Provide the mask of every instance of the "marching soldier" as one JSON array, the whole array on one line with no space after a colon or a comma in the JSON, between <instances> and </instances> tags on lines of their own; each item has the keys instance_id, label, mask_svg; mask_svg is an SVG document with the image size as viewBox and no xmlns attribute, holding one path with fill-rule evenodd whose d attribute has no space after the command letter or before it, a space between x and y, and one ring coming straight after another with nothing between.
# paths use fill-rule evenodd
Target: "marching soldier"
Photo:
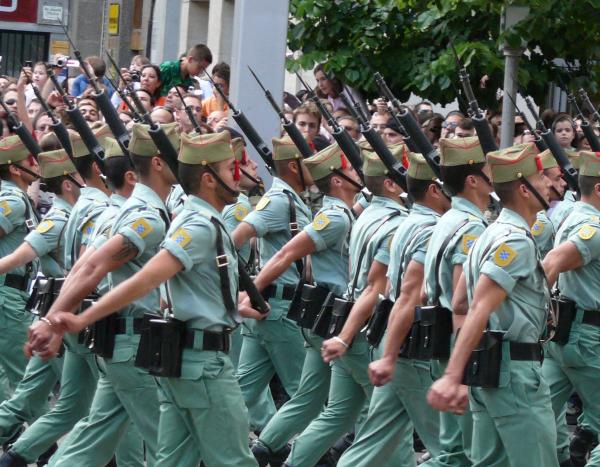
<instances>
[{"instance_id":1,"label":"marching soldier","mask_svg":"<svg viewBox=\"0 0 600 467\"><path fill-rule=\"evenodd\" d=\"M556 432L550 401L549 387L542 375L542 349L540 341L546 330L550 296L539 253L530 232L538 211L547 207L550 183L544 175L535 144L528 143L488 154L495 190L504 206L497 220L479 237L468 257L464 273L469 301L469 311L459 334L444 375L432 385L428 399L434 408L462 414L467 403L467 391L461 383L464 375L470 385L468 398L473 414L473 441L471 453L474 466L504 465L543 466L558 466L555 448ZM486 365L485 371L480 371L475 360L467 366L471 353L480 341L488 343L473 358L481 358L480 363Z\"/></svg>"}]
</instances>

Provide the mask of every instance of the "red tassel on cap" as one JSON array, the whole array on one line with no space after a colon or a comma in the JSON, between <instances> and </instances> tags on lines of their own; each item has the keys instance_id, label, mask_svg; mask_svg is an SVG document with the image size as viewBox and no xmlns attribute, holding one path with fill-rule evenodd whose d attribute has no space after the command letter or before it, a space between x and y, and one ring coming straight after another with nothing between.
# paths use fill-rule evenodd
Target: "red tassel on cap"
<instances>
[{"instance_id":1,"label":"red tassel on cap","mask_svg":"<svg viewBox=\"0 0 600 467\"><path fill-rule=\"evenodd\" d=\"M543 167L541 158L538 156L535 157L536 164L538 171L543 171Z\"/></svg>"},{"instance_id":2,"label":"red tassel on cap","mask_svg":"<svg viewBox=\"0 0 600 467\"><path fill-rule=\"evenodd\" d=\"M406 145L403 145L402 164L405 167L403 168L408 168L409 166L409 162L407 150Z\"/></svg>"},{"instance_id":3,"label":"red tassel on cap","mask_svg":"<svg viewBox=\"0 0 600 467\"><path fill-rule=\"evenodd\" d=\"M344 170L348 167L348 164L347 159L343 153L340 155L341 165L341 169Z\"/></svg>"},{"instance_id":4,"label":"red tassel on cap","mask_svg":"<svg viewBox=\"0 0 600 467\"><path fill-rule=\"evenodd\" d=\"M311 150L311 151L315 152L316 150L316 148L313 142L312 141L308 143Z\"/></svg>"},{"instance_id":5,"label":"red tassel on cap","mask_svg":"<svg viewBox=\"0 0 600 467\"><path fill-rule=\"evenodd\" d=\"M244 149L243 147L242 152L241 164L245 166L248 162L247 154L245 148Z\"/></svg>"},{"instance_id":6,"label":"red tassel on cap","mask_svg":"<svg viewBox=\"0 0 600 467\"><path fill-rule=\"evenodd\" d=\"M240 170L240 165L239 161L235 160L234 179L235 181L239 181L241 179Z\"/></svg>"}]
</instances>

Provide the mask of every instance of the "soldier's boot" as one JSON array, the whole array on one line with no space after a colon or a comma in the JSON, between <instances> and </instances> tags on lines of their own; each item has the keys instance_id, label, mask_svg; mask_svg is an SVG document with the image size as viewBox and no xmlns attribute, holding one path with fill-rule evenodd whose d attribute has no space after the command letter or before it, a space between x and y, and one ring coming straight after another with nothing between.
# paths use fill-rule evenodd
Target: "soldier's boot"
<instances>
[{"instance_id":1,"label":"soldier's boot","mask_svg":"<svg viewBox=\"0 0 600 467\"><path fill-rule=\"evenodd\" d=\"M574 467L574 465L571 461L570 459L563 461L559 463L559 467Z\"/></svg>"},{"instance_id":2,"label":"soldier's boot","mask_svg":"<svg viewBox=\"0 0 600 467\"><path fill-rule=\"evenodd\" d=\"M578 426L577 426L570 444L570 459L574 467L583 467L586 465L589 454L598 440L596 433Z\"/></svg>"},{"instance_id":3,"label":"soldier's boot","mask_svg":"<svg viewBox=\"0 0 600 467\"><path fill-rule=\"evenodd\" d=\"M4 453L0 458L0 467L27 467L28 462L15 452L10 450Z\"/></svg>"},{"instance_id":4,"label":"soldier's boot","mask_svg":"<svg viewBox=\"0 0 600 467\"><path fill-rule=\"evenodd\" d=\"M54 443L41 455L38 458L37 463L36 461L37 467L42 467L48 464L48 462L52 456L56 451L58 447L56 443Z\"/></svg>"},{"instance_id":5,"label":"soldier's boot","mask_svg":"<svg viewBox=\"0 0 600 467\"><path fill-rule=\"evenodd\" d=\"M114 455L109 462L105 467L117 467L116 457Z\"/></svg>"},{"instance_id":6,"label":"soldier's boot","mask_svg":"<svg viewBox=\"0 0 600 467\"><path fill-rule=\"evenodd\" d=\"M335 466L343 454L352 444L354 440L355 436L355 432L349 432L337 441L329 450L325 457L326 457L328 453L331 465Z\"/></svg>"},{"instance_id":7,"label":"soldier's boot","mask_svg":"<svg viewBox=\"0 0 600 467\"><path fill-rule=\"evenodd\" d=\"M287 445L279 451L273 452L270 448L263 444L260 440L256 440L251 447L251 451L260 467L266 467L268 464L271 467L281 467L289 455L291 448Z\"/></svg>"}]
</instances>

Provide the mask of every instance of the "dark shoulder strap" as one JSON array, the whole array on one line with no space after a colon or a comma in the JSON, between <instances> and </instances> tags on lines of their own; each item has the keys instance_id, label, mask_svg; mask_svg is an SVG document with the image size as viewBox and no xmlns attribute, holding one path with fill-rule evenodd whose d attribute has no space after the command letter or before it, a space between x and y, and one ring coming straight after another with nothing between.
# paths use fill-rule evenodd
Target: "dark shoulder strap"
<instances>
[{"instance_id":1,"label":"dark shoulder strap","mask_svg":"<svg viewBox=\"0 0 600 467\"><path fill-rule=\"evenodd\" d=\"M215 228L216 234L216 248L217 252L216 263L218 269L220 280L220 287L223 300L226 310L230 314L234 314L236 310L236 305L231 294L229 274L228 271L228 261L224 247L223 236L223 232L226 232L226 228L215 217L211 216L210 221ZM232 243L233 252L235 250Z\"/></svg>"},{"instance_id":2,"label":"dark shoulder strap","mask_svg":"<svg viewBox=\"0 0 600 467\"><path fill-rule=\"evenodd\" d=\"M295 201L292 194L289 190L283 190L283 193L287 196L289 204L289 225L291 237L294 238L299 232L299 227L297 221L296 208ZM300 276L302 277L304 269L304 265L303 260L299 259L295 261L296 270L297 269Z\"/></svg>"},{"instance_id":3,"label":"dark shoulder strap","mask_svg":"<svg viewBox=\"0 0 600 467\"><path fill-rule=\"evenodd\" d=\"M415 227L415 230L409 239L405 242L401 252L399 263L398 275L395 290L395 300L397 300L400 294L400 290L402 282L402 272L406 254L408 250L409 246L411 246L416 239L419 234L422 230L435 225L437 222L428 222L423 224L422 224Z\"/></svg>"},{"instance_id":4,"label":"dark shoulder strap","mask_svg":"<svg viewBox=\"0 0 600 467\"><path fill-rule=\"evenodd\" d=\"M382 218L375 226L369 234L365 239L361 247L357 264L351 289L351 297L354 297L354 292L357 286L358 278L364 256L366 254L367 248L369 244L373 237L382 226L391 219L403 213L402 211L396 210ZM383 240L381 238L380 242Z\"/></svg>"}]
</instances>

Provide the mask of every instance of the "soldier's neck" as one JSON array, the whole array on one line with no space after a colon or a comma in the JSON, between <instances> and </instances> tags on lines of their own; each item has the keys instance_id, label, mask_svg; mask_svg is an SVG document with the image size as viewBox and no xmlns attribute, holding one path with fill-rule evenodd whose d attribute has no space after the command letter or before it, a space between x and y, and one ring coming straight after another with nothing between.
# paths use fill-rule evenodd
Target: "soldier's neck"
<instances>
[{"instance_id":1,"label":"soldier's neck","mask_svg":"<svg viewBox=\"0 0 600 467\"><path fill-rule=\"evenodd\" d=\"M155 174L151 174L145 177L140 177L140 182L145 185L151 188L160 198L164 202L167 198L171 190L172 185L170 183L166 183L159 175Z\"/></svg>"},{"instance_id":2,"label":"soldier's neck","mask_svg":"<svg viewBox=\"0 0 600 467\"><path fill-rule=\"evenodd\" d=\"M110 195L110 191L102 179L99 175L95 175L88 179L85 179L86 186L89 187L95 188L103 192L108 196Z\"/></svg>"},{"instance_id":3,"label":"soldier's neck","mask_svg":"<svg viewBox=\"0 0 600 467\"><path fill-rule=\"evenodd\" d=\"M523 202L523 200L520 200L521 202L504 203L504 207L513 211L520 215L526 222L531 228L536 221L537 219L537 214L539 211L539 207L537 201L535 206L530 206L531 203Z\"/></svg>"},{"instance_id":4,"label":"soldier's neck","mask_svg":"<svg viewBox=\"0 0 600 467\"><path fill-rule=\"evenodd\" d=\"M25 180L18 176L11 176L10 181L19 187L23 192L27 192L29 185Z\"/></svg>"},{"instance_id":5,"label":"soldier's neck","mask_svg":"<svg viewBox=\"0 0 600 467\"><path fill-rule=\"evenodd\" d=\"M581 201L594 207L595 209L600 210L600 199L598 196L590 195L582 195L581 197Z\"/></svg>"},{"instance_id":6,"label":"soldier's neck","mask_svg":"<svg viewBox=\"0 0 600 467\"><path fill-rule=\"evenodd\" d=\"M473 204L478 207L481 212L485 212L486 206L487 208L488 200L489 196L482 198L480 194L476 191L467 189L455 196L465 199L469 201Z\"/></svg>"},{"instance_id":7,"label":"soldier's neck","mask_svg":"<svg viewBox=\"0 0 600 467\"><path fill-rule=\"evenodd\" d=\"M339 189L336 187L332 187L331 192L330 190L329 196L337 198L344 202L349 208L352 208L354 203L354 198L356 194L354 191Z\"/></svg>"},{"instance_id":8,"label":"soldier's neck","mask_svg":"<svg viewBox=\"0 0 600 467\"><path fill-rule=\"evenodd\" d=\"M281 180L282 180L286 183L298 194L302 193L302 192L304 188L300 182L299 177L297 174L292 174L290 175L280 176Z\"/></svg>"}]
</instances>

